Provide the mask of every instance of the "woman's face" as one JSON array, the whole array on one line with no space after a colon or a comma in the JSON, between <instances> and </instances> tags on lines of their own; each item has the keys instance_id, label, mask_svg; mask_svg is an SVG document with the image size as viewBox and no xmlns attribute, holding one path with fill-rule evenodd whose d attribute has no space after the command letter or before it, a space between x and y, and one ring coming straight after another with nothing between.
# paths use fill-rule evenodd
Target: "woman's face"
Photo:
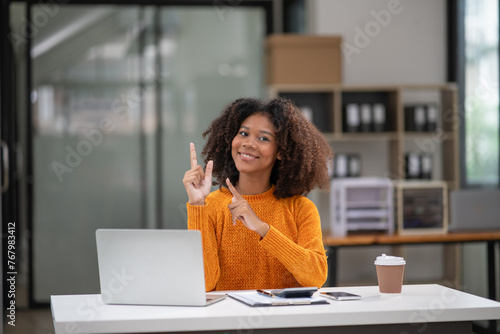
<instances>
[{"instance_id":1,"label":"woman's face","mask_svg":"<svg viewBox=\"0 0 500 334\"><path fill-rule=\"evenodd\" d=\"M255 174L268 174L269 178L278 154L278 145L277 145L275 129L268 116L263 113L255 113L247 118L243 121L237 134L232 141L232 157L235 163L236 167L240 173Z\"/></svg>"}]
</instances>

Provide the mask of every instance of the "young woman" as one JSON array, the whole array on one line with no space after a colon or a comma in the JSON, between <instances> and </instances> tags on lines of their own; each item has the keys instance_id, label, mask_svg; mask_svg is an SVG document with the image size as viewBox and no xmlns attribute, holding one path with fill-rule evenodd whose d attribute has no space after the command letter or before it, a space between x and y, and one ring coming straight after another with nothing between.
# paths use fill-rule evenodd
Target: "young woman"
<instances>
[{"instance_id":1,"label":"young woman","mask_svg":"<svg viewBox=\"0 0 500 334\"><path fill-rule=\"evenodd\" d=\"M279 98L267 102L250 98L234 100L211 124L203 134L207 141L202 153L205 157L206 169L198 164L194 144L190 143L191 169L186 172L183 181L189 199L187 204L188 228L201 230L204 252L206 291L283 288L305 286L321 287L327 278L326 256L322 241L320 218L315 204L304 196L317 186L327 188L329 184L328 166L332 164L333 154L331 148L317 128L304 118L300 110L288 100ZM220 186L218 190L210 192L212 184Z\"/></svg>"}]
</instances>

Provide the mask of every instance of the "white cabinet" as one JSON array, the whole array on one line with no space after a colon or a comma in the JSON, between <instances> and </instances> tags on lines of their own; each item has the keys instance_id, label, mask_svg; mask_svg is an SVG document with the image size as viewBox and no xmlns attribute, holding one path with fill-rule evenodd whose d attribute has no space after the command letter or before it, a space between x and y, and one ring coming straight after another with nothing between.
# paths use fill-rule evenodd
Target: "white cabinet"
<instances>
[{"instance_id":1,"label":"white cabinet","mask_svg":"<svg viewBox=\"0 0 500 334\"><path fill-rule=\"evenodd\" d=\"M330 192L331 224L331 230L335 236L345 236L350 231L383 231L389 234L393 234L394 230L394 214L393 185L391 180L386 178L347 178L343 179L333 179Z\"/></svg>"}]
</instances>

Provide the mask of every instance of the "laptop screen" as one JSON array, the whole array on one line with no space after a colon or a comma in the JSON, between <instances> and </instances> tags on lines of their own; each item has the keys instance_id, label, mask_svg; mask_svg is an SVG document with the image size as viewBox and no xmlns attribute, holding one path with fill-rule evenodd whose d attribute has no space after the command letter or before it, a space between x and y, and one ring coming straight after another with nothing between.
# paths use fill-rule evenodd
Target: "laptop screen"
<instances>
[{"instance_id":1,"label":"laptop screen","mask_svg":"<svg viewBox=\"0 0 500 334\"><path fill-rule=\"evenodd\" d=\"M113 304L177 305L206 305L206 299L201 232L196 230L162 230L98 229L96 235L101 295L104 303Z\"/></svg>"}]
</instances>

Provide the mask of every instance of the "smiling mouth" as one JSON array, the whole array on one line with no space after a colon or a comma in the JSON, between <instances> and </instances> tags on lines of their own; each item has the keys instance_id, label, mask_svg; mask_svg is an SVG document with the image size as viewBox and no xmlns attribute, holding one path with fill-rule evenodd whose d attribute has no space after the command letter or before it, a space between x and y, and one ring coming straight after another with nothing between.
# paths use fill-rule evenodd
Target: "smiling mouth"
<instances>
[{"instance_id":1,"label":"smiling mouth","mask_svg":"<svg viewBox=\"0 0 500 334\"><path fill-rule=\"evenodd\" d=\"M251 155L239 152L240 156L246 159L257 159L258 157Z\"/></svg>"}]
</instances>

